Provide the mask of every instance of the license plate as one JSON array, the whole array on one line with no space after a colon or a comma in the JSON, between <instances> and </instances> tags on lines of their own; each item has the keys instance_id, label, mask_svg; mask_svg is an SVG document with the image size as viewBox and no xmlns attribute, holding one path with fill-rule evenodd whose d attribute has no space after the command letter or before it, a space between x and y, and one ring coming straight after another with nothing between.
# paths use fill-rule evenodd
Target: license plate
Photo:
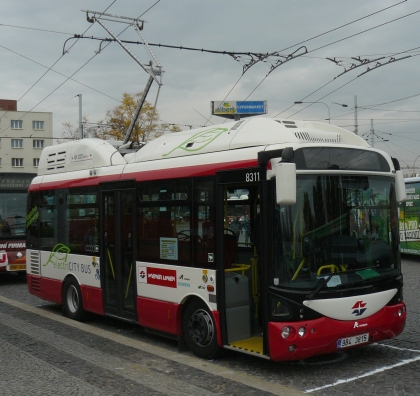
<instances>
[{"instance_id":1,"label":"license plate","mask_svg":"<svg viewBox=\"0 0 420 396\"><path fill-rule=\"evenodd\" d=\"M24 264L22 265L9 265L8 268L9 271L26 270L26 265Z\"/></svg>"},{"instance_id":2,"label":"license plate","mask_svg":"<svg viewBox=\"0 0 420 396\"><path fill-rule=\"evenodd\" d=\"M369 333L365 333L357 336L339 339L337 342L337 348L345 348L361 344L366 343L369 341Z\"/></svg>"}]
</instances>

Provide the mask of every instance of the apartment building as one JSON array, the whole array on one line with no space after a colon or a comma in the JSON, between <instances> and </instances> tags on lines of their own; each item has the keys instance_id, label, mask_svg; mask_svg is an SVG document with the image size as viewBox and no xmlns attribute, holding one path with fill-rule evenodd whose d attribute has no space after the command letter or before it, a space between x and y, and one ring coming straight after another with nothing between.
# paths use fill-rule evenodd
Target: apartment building
<instances>
[{"instance_id":1,"label":"apartment building","mask_svg":"<svg viewBox=\"0 0 420 396\"><path fill-rule=\"evenodd\" d=\"M0 99L0 173L37 173L37 169L41 152L43 148L53 144L53 135L52 112L30 112L17 110L17 101L11 100Z\"/></svg>"}]
</instances>

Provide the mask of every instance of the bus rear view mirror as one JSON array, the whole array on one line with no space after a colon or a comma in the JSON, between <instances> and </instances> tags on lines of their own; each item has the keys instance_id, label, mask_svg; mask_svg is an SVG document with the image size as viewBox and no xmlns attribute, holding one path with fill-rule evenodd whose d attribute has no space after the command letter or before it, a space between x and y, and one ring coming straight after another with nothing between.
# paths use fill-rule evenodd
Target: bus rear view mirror
<instances>
[{"instance_id":1,"label":"bus rear view mirror","mask_svg":"<svg viewBox=\"0 0 420 396\"><path fill-rule=\"evenodd\" d=\"M291 163L281 162L275 165L276 183L276 200L278 204L287 205L292 205L296 203L296 163Z\"/></svg>"},{"instance_id":2,"label":"bus rear view mirror","mask_svg":"<svg viewBox=\"0 0 420 396\"><path fill-rule=\"evenodd\" d=\"M403 172L401 170L397 170L395 174L395 179L396 197L396 201L399 203L403 202L407 200L406 192L406 188L404 178Z\"/></svg>"}]
</instances>

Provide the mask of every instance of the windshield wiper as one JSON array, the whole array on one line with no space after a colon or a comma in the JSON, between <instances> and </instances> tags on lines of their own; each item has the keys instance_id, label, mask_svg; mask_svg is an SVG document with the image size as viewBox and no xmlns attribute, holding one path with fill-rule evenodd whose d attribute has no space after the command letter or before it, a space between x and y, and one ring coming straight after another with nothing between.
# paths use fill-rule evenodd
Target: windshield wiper
<instances>
[{"instance_id":1,"label":"windshield wiper","mask_svg":"<svg viewBox=\"0 0 420 396\"><path fill-rule=\"evenodd\" d=\"M350 270L342 272L331 273L328 277L324 277L324 279L311 293L307 295L307 299L314 299L323 287L331 280L333 276L339 276L339 274L348 274L360 272L369 269L375 270L374 269L379 267L379 265L377 265L373 267L364 267ZM384 274L380 275L378 272L378 276L366 278L366 279L362 278L361 280L356 283L361 282L365 282L375 278L375 279L384 278L388 277L388 274ZM341 281L341 276L340 279ZM355 283L357 282L352 282Z\"/></svg>"},{"instance_id":2,"label":"windshield wiper","mask_svg":"<svg viewBox=\"0 0 420 396\"><path fill-rule=\"evenodd\" d=\"M334 275L338 275L335 273L331 273L328 277L324 278L324 279L319 286L316 287L307 297L307 299L314 299L315 297L318 293L331 279Z\"/></svg>"}]
</instances>

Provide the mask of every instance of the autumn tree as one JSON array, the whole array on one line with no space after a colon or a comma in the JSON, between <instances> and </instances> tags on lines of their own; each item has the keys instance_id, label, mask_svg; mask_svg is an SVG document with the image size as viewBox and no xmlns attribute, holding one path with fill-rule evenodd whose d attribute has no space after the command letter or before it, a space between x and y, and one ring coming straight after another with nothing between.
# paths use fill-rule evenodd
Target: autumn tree
<instances>
[{"instance_id":1,"label":"autumn tree","mask_svg":"<svg viewBox=\"0 0 420 396\"><path fill-rule=\"evenodd\" d=\"M107 111L104 122L99 122L97 126L89 123L87 117L84 117L84 125L86 125L86 132L83 137L91 136L106 140L124 140L125 136L138 105L142 92L134 94L123 93L122 102L112 110ZM179 132L180 127L163 123L159 119L159 114L149 102L145 101L130 137L130 141L146 143L162 135L166 132ZM78 138L78 127L76 128L70 123L63 123L64 130L63 137L68 138ZM151 122L153 116L153 122Z\"/></svg>"}]
</instances>

